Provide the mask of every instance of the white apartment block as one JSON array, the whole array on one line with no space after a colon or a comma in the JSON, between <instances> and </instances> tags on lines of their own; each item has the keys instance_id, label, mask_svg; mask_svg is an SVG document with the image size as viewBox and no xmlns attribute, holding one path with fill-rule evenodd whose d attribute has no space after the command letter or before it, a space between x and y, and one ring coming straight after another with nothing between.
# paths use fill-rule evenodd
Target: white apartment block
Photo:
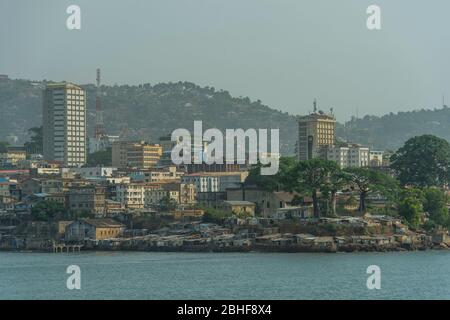
<instances>
[{"instance_id":1,"label":"white apartment block","mask_svg":"<svg viewBox=\"0 0 450 320\"><path fill-rule=\"evenodd\" d=\"M326 148L326 159L331 161L335 161L341 168L356 167L365 167L369 166L369 148L354 144L350 144L345 146L331 146Z\"/></svg>"},{"instance_id":2,"label":"white apartment block","mask_svg":"<svg viewBox=\"0 0 450 320\"><path fill-rule=\"evenodd\" d=\"M219 192L219 178L216 176L212 176L202 173L196 173L192 174L186 175L181 178L181 182L184 184L192 184L195 186L196 192Z\"/></svg>"},{"instance_id":3,"label":"white apartment block","mask_svg":"<svg viewBox=\"0 0 450 320\"><path fill-rule=\"evenodd\" d=\"M86 93L82 88L70 83L55 83L48 84L43 94L43 130L44 152L44 159L58 161L70 167L78 167L86 164Z\"/></svg>"},{"instance_id":4,"label":"white apartment block","mask_svg":"<svg viewBox=\"0 0 450 320\"><path fill-rule=\"evenodd\" d=\"M145 195L144 186L140 184L135 184L132 183L128 184L120 184L116 185L116 193L115 200L121 203L128 209L139 209L144 208L145 199Z\"/></svg>"}]
</instances>

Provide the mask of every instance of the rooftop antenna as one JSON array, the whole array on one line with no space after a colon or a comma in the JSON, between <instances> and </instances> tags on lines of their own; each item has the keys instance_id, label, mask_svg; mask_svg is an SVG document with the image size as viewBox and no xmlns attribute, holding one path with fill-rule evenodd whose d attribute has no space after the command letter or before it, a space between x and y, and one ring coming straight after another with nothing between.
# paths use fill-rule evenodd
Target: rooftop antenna
<instances>
[{"instance_id":1,"label":"rooftop antenna","mask_svg":"<svg viewBox=\"0 0 450 320\"><path fill-rule=\"evenodd\" d=\"M317 99L315 98L313 102L313 109L314 111L312 112L316 113L317 111Z\"/></svg>"}]
</instances>

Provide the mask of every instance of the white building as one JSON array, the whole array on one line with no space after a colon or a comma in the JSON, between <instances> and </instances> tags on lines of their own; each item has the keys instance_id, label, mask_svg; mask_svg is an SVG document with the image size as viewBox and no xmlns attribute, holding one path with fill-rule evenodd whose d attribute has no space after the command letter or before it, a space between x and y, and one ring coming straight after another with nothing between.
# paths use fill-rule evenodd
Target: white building
<instances>
[{"instance_id":1,"label":"white building","mask_svg":"<svg viewBox=\"0 0 450 320\"><path fill-rule=\"evenodd\" d=\"M369 148L359 145L355 144L348 144L348 145L337 147L339 146L331 146L326 148L326 159L331 161L335 161L341 168L354 167L365 167L369 166Z\"/></svg>"},{"instance_id":2,"label":"white building","mask_svg":"<svg viewBox=\"0 0 450 320\"><path fill-rule=\"evenodd\" d=\"M192 184L195 186L196 192L219 192L219 179L217 176L213 176L203 173L196 173L192 174L186 175L181 178L181 182L184 184Z\"/></svg>"},{"instance_id":3,"label":"white building","mask_svg":"<svg viewBox=\"0 0 450 320\"><path fill-rule=\"evenodd\" d=\"M52 160L59 161L70 167L76 167L81 166L86 163L86 106L86 95L83 89L73 84L63 82L48 84L43 93L43 133L44 155L45 160Z\"/></svg>"},{"instance_id":4,"label":"white building","mask_svg":"<svg viewBox=\"0 0 450 320\"><path fill-rule=\"evenodd\" d=\"M115 200L121 203L128 209L139 209L144 208L145 198L144 185L139 184L128 183L130 184L120 184L116 185L116 193Z\"/></svg>"},{"instance_id":5,"label":"white building","mask_svg":"<svg viewBox=\"0 0 450 320\"><path fill-rule=\"evenodd\" d=\"M383 166L383 159L384 153L385 152L381 151L370 150L369 157L369 163L371 167L376 167Z\"/></svg>"}]
</instances>

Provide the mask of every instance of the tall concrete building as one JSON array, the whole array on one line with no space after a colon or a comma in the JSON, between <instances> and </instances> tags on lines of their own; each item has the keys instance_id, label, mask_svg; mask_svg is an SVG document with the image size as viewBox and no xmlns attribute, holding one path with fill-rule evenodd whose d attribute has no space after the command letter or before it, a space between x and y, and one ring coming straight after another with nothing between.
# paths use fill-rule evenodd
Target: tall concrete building
<instances>
[{"instance_id":1,"label":"tall concrete building","mask_svg":"<svg viewBox=\"0 0 450 320\"><path fill-rule=\"evenodd\" d=\"M87 137L86 126L86 92L81 88L72 83L49 83L43 93L43 133L44 155L44 160L54 160L59 161L70 167L75 167L80 166L86 163L86 141Z\"/></svg>"},{"instance_id":2,"label":"tall concrete building","mask_svg":"<svg viewBox=\"0 0 450 320\"><path fill-rule=\"evenodd\" d=\"M332 113L327 114L322 111L317 111L316 101L314 101L314 112L306 116L300 116L298 119L298 133L297 152L298 160L302 161L318 157L323 157L323 150L329 146L333 146L335 142L335 129L336 119Z\"/></svg>"}]
</instances>

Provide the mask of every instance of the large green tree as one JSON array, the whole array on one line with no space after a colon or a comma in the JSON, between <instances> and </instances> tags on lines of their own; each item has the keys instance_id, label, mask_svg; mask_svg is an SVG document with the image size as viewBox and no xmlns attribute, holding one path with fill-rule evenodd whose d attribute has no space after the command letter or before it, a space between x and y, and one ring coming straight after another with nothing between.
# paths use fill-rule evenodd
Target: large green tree
<instances>
[{"instance_id":1,"label":"large green tree","mask_svg":"<svg viewBox=\"0 0 450 320\"><path fill-rule=\"evenodd\" d=\"M348 186L351 180L351 177L349 173L340 169L336 167L330 173L330 177L329 179L322 189L323 192L329 194L329 207L331 216L336 216L336 196L338 191Z\"/></svg>"},{"instance_id":2,"label":"large green tree","mask_svg":"<svg viewBox=\"0 0 450 320\"><path fill-rule=\"evenodd\" d=\"M390 193L395 192L396 186L395 181L388 176L374 170L366 168L348 168L345 170L349 175L349 177L351 188L355 190L359 193L359 210L361 213L366 211L366 199L370 192L378 192L385 195Z\"/></svg>"},{"instance_id":3,"label":"large green tree","mask_svg":"<svg viewBox=\"0 0 450 320\"><path fill-rule=\"evenodd\" d=\"M423 135L410 138L391 158L391 167L396 171L398 179L402 185L407 185L423 187L434 186L443 186L448 184L450 176L450 144L445 140L432 135Z\"/></svg>"},{"instance_id":4,"label":"large green tree","mask_svg":"<svg viewBox=\"0 0 450 320\"><path fill-rule=\"evenodd\" d=\"M420 223L420 216L423 212L423 194L421 190L412 188L414 189L404 189L401 194L398 205L398 211L399 215L406 219L406 220L412 227L417 228Z\"/></svg>"},{"instance_id":5,"label":"large green tree","mask_svg":"<svg viewBox=\"0 0 450 320\"><path fill-rule=\"evenodd\" d=\"M298 162L285 177L285 186L287 190L301 193L308 192L312 196L314 217L320 217L320 211L318 203L318 193L325 188L330 179L332 173L338 170L338 166L335 162L316 158L310 160Z\"/></svg>"},{"instance_id":6,"label":"large green tree","mask_svg":"<svg viewBox=\"0 0 450 320\"><path fill-rule=\"evenodd\" d=\"M45 200L38 203L32 207L31 211L32 219L40 221L56 221L64 219L71 219L71 213L63 205L59 203L54 201Z\"/></svg>"},{"instance_id":7,"label":"large green tree","mask_svg":"<svg viewBox=\"0 0 450 320\"><path fill-rule=\"evenodd\" d=\"M160 209L163 211L171 211L175 209L177 205L177 202L172 198L168 196L164 196L159 202Z\"/></svg>"},{"instance_id":8,"label":"large green tree","mask_svg":"<svg viewBox=\"0 0 450 320\"><path fill-rule=\"evenodd\" d=\"M441 225L445 225L448 221L448 210L447 205L448 201L448 197L444 191L438 188L428 188L423 191L423 207L424 211L428 212L430 216L430 219L436 223Z\"/></svg>"},{"instance_id":9,"label":"large green tree","mask_svg":"<svg viewBox=\"0 0 450 320\"><path fill-rule=\"evenodd\" d=\"M296 166L297 162L294 157L281 157L279 161L279 169L276 175L261 175L261 168L264 165L259 162L255 165L250 168L248 177L246 178L245 183L247 185L254 185L263 190L270 191L274 191L283 190L285 184L293 168Z\"/></svg>"},{"instance_id":10,"label":"large green tree","mask_svg":"<svg viewBox=\"0 0 450 320\"><path fill-rule=\"evenodd\" d=\"M112 148L108 148L105 150L103 150L88 154L87 161L87 166L111 166L112 164Z\"/></svg>"}]
</instances>

